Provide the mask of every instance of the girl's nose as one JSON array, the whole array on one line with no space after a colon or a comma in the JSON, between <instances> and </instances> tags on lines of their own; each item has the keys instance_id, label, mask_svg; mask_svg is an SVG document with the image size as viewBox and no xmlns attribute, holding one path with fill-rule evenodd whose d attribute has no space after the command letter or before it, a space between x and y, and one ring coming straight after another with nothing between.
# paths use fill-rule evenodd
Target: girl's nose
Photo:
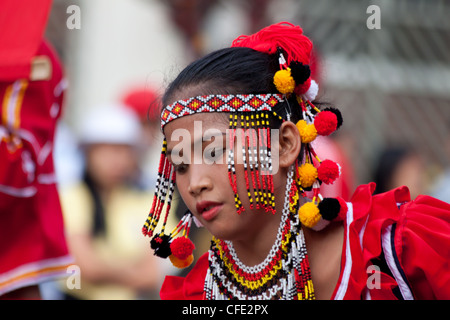
<instances>
[{"instance_id":1,"label":"girl's nose","mask_svg":"<svg viewBox=\"0 0 450 320\"><path fill-rule=\"evenodd\" d=\"M204 191L212 189L212 181L209 176L207 170L204 165L194 165L196 164L192 165L191 164L190 181L188 188L188 191L191 195L196 196L200 195Z\"/></svg>"}]
</instances>

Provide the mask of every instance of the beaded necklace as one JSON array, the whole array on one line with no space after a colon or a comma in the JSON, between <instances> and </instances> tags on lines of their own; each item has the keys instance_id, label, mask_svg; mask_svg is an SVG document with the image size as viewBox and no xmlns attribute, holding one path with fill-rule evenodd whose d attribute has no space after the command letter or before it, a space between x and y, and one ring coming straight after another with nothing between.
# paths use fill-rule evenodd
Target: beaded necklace
<instances>
[{"instance_id":1,"label":"beaded necklace","mask_svg":"<svg viewBox=\"0 0 450 320\"><path fill-rule=\"evenodd\" d=\"M244 300L267 300L272 299L295 300L310 300L315 298L303 231L297 215L298 205L298 189L293 180L294 171L292 167L288 174L284 205L280 224L275 242L265 260L256 266L250 267L240 261L231 242L213 238L209 252L209 268L205 279L204 292L204 299L211 300L239 299Z\"/></svg>"}]
</instances>

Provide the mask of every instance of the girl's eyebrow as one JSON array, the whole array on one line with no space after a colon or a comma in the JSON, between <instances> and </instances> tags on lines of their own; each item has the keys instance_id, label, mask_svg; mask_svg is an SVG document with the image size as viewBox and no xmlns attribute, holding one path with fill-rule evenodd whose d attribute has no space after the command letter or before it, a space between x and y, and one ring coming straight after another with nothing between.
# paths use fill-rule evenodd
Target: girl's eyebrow
<instances>
[{"instance_id":1,"label":"girl's eyebrow","mask_svg":"<svg viewBox=\"0 0 450 320\"><path fill-rule=\"evenodd\" d=\"M195 145L197 143L201 143L208 142L210 141L212 137L216 137L219 136L218 132L211 133L205 132L201 137L191 143L191 146ZM166 152L167 155L170 156L173 150L173 148L168 148ZM227 135L229 133L225 132L220 132L220 134L222 137Z\"/></svg>"},{"instance_id":2,"label":"girl's eyebrow","mask_svg":"<svg viewBox=\"0 0 450 320\"><path fill-rule=\"evenodd\" d=\"M215 131L214 133L210 133L206 132L205 133L202 137L202 141L200 142L205 142L210 141L212 137L216 137L220 135L219 134L222 136L226 136L227 134L227 132L221 132ZM200 140L199 138L198 140Z\"/></svg>"}]
</instances>

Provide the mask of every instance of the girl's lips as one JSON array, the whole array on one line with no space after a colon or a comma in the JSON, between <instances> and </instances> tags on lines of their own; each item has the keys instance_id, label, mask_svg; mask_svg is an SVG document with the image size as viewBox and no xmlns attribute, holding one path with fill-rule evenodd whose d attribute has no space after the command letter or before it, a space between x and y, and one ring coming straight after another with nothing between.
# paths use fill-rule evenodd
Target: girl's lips
<instances>
[{"instance_id":1,"label":"girl's lips","mask_svg":"<svg viewBox=\"0 0 450 320\"><path fill-rule=\"evenodd\" d=\"M202 217L205 221L209 221L213 219L223 207L223 204L217 202L207 201L204 201L197 203L196 207L197 211Z\"/></svg>"}]
</instances>

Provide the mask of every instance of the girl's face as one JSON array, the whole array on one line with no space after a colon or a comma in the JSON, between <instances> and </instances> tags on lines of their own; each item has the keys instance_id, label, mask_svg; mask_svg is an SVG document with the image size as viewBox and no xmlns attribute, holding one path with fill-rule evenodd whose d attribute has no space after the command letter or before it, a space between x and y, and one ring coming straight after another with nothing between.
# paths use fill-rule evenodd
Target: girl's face
<instances>
[{"instance_id":1,"label":"girl's face","mask_svg":"<svg viewBox=\"0 0 450 320\"><path fill-rule=\"evenodd\" d=\"M210 114L200 113L177 119L167 124L164 129L167 142L167 154L176 171L176 183L179 191L187 207L214 236L226 240L243 240L254 237L258 233L263 232L269 226L278 226L278 223L268 223L279 218L282 214L272 215L263 209L251 210L246 188L243 163L237 160L243 156L236 150L235 161L237 185L237 190L245 211L239 215L236 211L234 199L235 195L229 181L227 158L227 141L228 117L224 114ZM281 212L283 201L279 200L280 195L283 199L285 187L285 175L280 171L274 177L274 183L277 212ZM210 133L215 133L212 139ZM277 146L272 146L274 152Z\"/></svg>"},{"instance_id":2,"label":"girl's face","mask_svg":"<svg viewBox=\"0 0 450 320\"><path fill-rule=\"evenodd\" d=\"M87 170L98 186L103 189L108 190L126 183L134 176L137 163L137 157L136 152L132 146L117 144L93 144L88 147L86 151L86 162Z\"/></svg>"}]
</instances>

